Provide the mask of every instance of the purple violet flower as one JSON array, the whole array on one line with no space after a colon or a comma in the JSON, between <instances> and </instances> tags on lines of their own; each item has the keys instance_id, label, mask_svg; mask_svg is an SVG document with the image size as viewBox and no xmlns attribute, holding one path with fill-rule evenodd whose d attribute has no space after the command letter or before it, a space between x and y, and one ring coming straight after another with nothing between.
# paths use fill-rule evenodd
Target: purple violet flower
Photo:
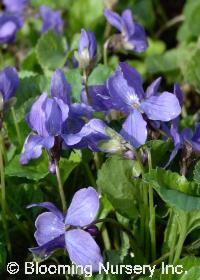
<instances>
[{"instance_id":1,"label":"purple violet flower","mask_svg":"<svg viewBox=\"0 0 200 280\"><path fill-rule=\"evenodd\" d=\"M122 130L120 134L134 147L137 147L145 143L147 136L147 124L143 116L144 114L148 119L156 121L162 121L166 122L176 118L181 112L181 108L177 97L173 94L166 91L162 93L158 93L158 88L160 84L161 79L159 78L155 81L147 88L146 93L144 93L142 86L142 81L140 76L138 72L133 68L125 62L121 62L116 70L112 76L108 79L107 84L112 103L115 109L125 113L128 116L123 125Z\"/></svg>"},{"instance_id":2,"label":"purple violet flower","mask_svg":"<svg viewBox=\"0 0 200 280\"><path fill-rule=\"evenodd\" d=\"M49 171L52 172L55 170L55 160L58 161L60 157L60 151L63 145L63 141L67 136L69 134L79 132L85 124L86 120L92 118L93 109L85 104L71 103L70 93L71 91L71 87L68 83L62 70L58 69L55 72L52 78L51 85L51 98L48 97L47 93L43 93L35 102L32 106L31 110L27 118L28 125L32 129L33 133L30 133L25 142L20 161L23 164L27 164L31 159L35 159L41 156L43 147L49 153ZM68 148L65 144L63 147Z\"/></svg>"},{"instance_id":3,"label":"purple violet flower","mask_svg":"<svg viewBox=\"0 0 200 280\"><path fill-rule=\"evenodd\" d=\"M83 103L72 103L71 96L70 98L71 91L71 87L67 81L64 74L63 70L60 69L56 70L52 78L51 85L51 93L53 97L56 97L60 99L66 104L69 106L69 115L66 124L63 128L63 134L68 134L70 130L70 133L75 133L81 130L85 123L85 120L88 120L92 118L92 114L94 111L91 106L89 106Z\"/></svg>"},{"instance_id":4,"label":"purple violet flower","mask_svg":"<svg viewBox=\"0 0 200 280\"><path fill-rule=\"evenodd\" d=\"M107 88L106 85L96 85L92 86L89 86L88 89L88 93L90 101L90 106L97 112L102 112L109 113L113 106L112 105L111 99ZM81 93L81 101L86 104L88 104L88 100L87 95L85 90L84 89Z\"/></svg>"},{"instance_id":5,"label":"purple violet flower","mask_svg":"<svg viewBox=\"0 0 200 280\"><path fill-rule=\"evenodd\" d=\"M78 133L65 135L63 137L65 143L68 147L72 147L77 149L81 149L88 148L96 152L101 152L121 155L130 159L134 159L134 152L132 148L128 142L119 134L114 130L106 125L102 120L98 119L92 119L86 123Z\"/></svg>"},{"instance_id":6,"label":"purple violet flower","mask_svg":"<svg viewBox=\"0 0 200 280\"><path fill-rule=\"evenodd\" d=\"M18 74L15 68L11 67L6 67L4 70L0 71L0 95L2 95L3 102L7 101L15 95L17 88L19 84L19 79Z\"/></svg>"},{"instance_id":7,"label":"purple violet flower","mask_svg":"<svg viewBox=\"0 0 200 280\"><path fill-rule=\"evenodd\" d=\"M27 121L29 126L34 133L30 133L25 142L20 161L22 165L23 164L27 164L29 160L39 158L42 152L42 148L46 149L49 154L50 158L49 165L49 170L52 171L55 169L55 160L59 160L61 145L62 147L62 134L64 131L64 127L69 115L69 111L70 95L71 88L64 76L64 72L58 69L54 74L52 78L51 85L51 94L52 98L49 98L47 93L43 93L35 102L32 106L31 110L27 117Z\"/></svg>"},{"instance_id":8,"label":"purple violet flower","mask_svg":"<svg viewBox=\"0 0 200 280\"><path fill-rule=\"evenodd\" d=\"M133 22L132 13L130 9L128 9L124 10L121 16L114 12L108 9L105 9L104 14L109 23L113 26L120 31L120 40L124 49L127 50L132 50L140 53L141 52L145 51L148 46L146 35L144 29L141 25L134 21Z\"/></svg>"},{"instance_id":9,"label":"purple violet flower","mask_svg":"<svg viewBox=\"0 0 200 280\"><path fill-rule=\"evenodd\" d=\"M97 232L95 226L95 232L93 223L97 214L99 207L99 196L95 189L91 187L84 188L76 192L66 214L59 211L52 203L48 202L38 203L28 206L28 208L36 206L43 207L50 211L40 214L37 218L35 224L37 230L34 235L39 247L29 248L32 253L46 258L57 249L61 248L65 248L69 255L70 260L77 265L83 265L81 266L91 265L94 272L99 270L99 264L103 262L99 246L95 242L91 235Z\"/></svg>"},{"instance_id":10,"label":"purple violet flower","mask_svg":"<svg viewBox=\"0 0 200 280\"><path fill-rule=\"evenodd\" d=\"M48 97L47 93L43 93L35 102L32 106L31 110L27 117L27 121L29 126L34 133L30 133L25 142L20 161L22 165L23 164L27 164L31 159L35 159L41 156L42 148L45 148L50 154L54 152L54 147L56 151L61 149L59 149L61 140L60 138L62 134L63 124L68 117L69 107L62 100L55 97L51 98ZM59 159L59 155L52 155L54 159Z\"/></svg>"},{"instance_id":11,"label":"purple violet flower","mask_svg":"<svg viewBox=\"0 0 200 280\"><path fill-rule=\"evenodd\" d=\"M21 18L17 15L13 15L5 13L1 13L0 16L0 44L3 44L10 43L14 42L16 38L16 34L19 29L23 26L23 22Z\"/></svg>"},{"instance_id":12,"label":"purple violet flower","mask_svg":"<svg viewBox=\"0 0 200 280\"><path fill-rule=\"evenodd\" d=\"M13 14L17 13L18 14L22 14L27 6L29 1L30 0L3 0L3 3L5 7L6 12L13 13Z\"/></svg>"},{"instance_id":13,"label":"purple violet flower","mask_svg":"<svg viewBox=\"0 0 200 280\"><path fill-rule=\"evenodd\" d=\"M61 16L61 12L59 11L55 11L50 8L46 6L41 6L40 9L40 14L43 20L42 33L43 33L50 29L54 30L57 34L61 34L63 30L63 27L64 23Z\"/></svg>"},{"instance_id":14,"label":"purple violet flower","mask_svg":"<svg viewBox=\"0 0 200 280\"><path fill-rule=\"evenodd\" d=\"M199 153L200 153L200 124L197 124L194 133L190 128L186 128L181 132L179 132L178 123L178 118L172 121L172 125L170 130L170 134L172 138L174 144L174 148L171 153L170 158L168 162L165 166L165 168L169 166L169 165L173 160L176 156L178 152L188 145L191 147L194 152Z\"/></svg>"},{"instance_id":15,"label":"purple violet flower","mask_svg":"<svg viewBox=\"0 0 200 280\"><path fill-rule=\"evenodd\" d=\"M80 131L76 133L72 134L64 135L63 138L67 146L72 147L78 149L89 148L94 151L99 151L99 149L97 145L99 141L107 140L110 138L107 134L105 130L106 126L103 121L102 121L98 119L92 119L84 125Z\"/></svg>"},{"instance_id":16,"label":"purple violet flower","mask_svg":"<svg viewBox=\"0 0 200 280\"><path fill-rule=\"evenodd\" d=\"M93 32L85 31L87 30L82 29L81 31L79 43L78 48L78 53L76 59L77 59L79 63L79 67L82 69L91 69L95 63L96 61L97 48L95 36Z\"/></svg>"}]
</instances>

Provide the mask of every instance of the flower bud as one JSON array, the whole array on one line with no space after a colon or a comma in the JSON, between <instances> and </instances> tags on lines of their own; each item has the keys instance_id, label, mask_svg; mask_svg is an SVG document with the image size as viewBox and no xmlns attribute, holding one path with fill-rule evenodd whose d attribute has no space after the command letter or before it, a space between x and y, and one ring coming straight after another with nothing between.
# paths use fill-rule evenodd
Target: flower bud
<instances>
[{"instance_id":1,"label":"flower bud","mask_svg":"<svg viewBox=\"0 0 200 280\"><path fill-rule=\"evenodd\" d=\"M93 32L88 32L83 29L82 28L81 32L78 49L78 53L75 54L77 61L78 59L80 69L90 71L93 67L96 61L96 57L97 49L95 36Z\"/></svg>"}]
</instances>

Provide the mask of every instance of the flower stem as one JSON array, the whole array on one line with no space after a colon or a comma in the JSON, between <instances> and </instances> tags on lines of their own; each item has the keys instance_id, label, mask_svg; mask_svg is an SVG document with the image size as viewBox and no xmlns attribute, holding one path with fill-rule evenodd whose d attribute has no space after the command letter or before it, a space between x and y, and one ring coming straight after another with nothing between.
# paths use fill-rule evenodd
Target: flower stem
<instances>
[{"instance_id":1,"label":"flower stem","mask_svg":"<svg viewBox=\"0 0 200 280\"><path fill-rule=\"evenodd\" d=\"M88 75L86 69L84 69L83 72L83 85L84 85L87 98L88 105L90 105L91 102L89 94L88 83Z\"/></svg>"},{"instance_id":2,"label":"flower stem","mask_svg":"<svg viewBox=\"0 0 200 280\"><path fill-rule=\"evenodd\" d=\"M103 61L104 65L107 65L108 63L108 46L110 39L109 37L105 43L104 42L103 51Z\"/></svg>"},{"instance_id":3,"label":"flower stem","mask_svg":"<svg viewBox=\"0 0 200 280\"><path fill-rule=\"evenodd\" d=\"M149 185L149 212L150 216L149 223L150 236L151 240L151 254L152 260L155 260L156 258L156 222L154 202L153 191L153 189L151 185ZM147 149L148 161L149 167L149 171L151 171L152 167L152 163L151 154L149 149Z\"/></svg>"},{"instance_id":4,"label":"flower stem","mask_svg":"<svg viewBox=\"0 0 200 280\"><path fill-rule=\"evenodd\" d=\"M91 185L94 187L96 187L96 181L92 172L88 164L87 163L83 163L83 164L85 168L85 170L89 180L90 180Z\"/></svg>"},{"instance_id":5,"label":"flower stem","mask_svg":"<svg viewBox=\"0 0 200 280\"><path fill-rule=\"evenodd\" d=\"M102 232L102 236L104 244L106 250L110 250L111 248L111 246L108 232L106 228L107 227L103 228Z\"/></svg>"},{"instance_id":6,"label":"flower stem","mask_svg":"<svg viewBox=\"0 0 200 280\"><path fill-rule=\"evenodd\" d=\"M122 229L122 231L126 232L126 233L134 239L133 233L125 226L119 223L115 220L111 218L106 218L102 219L97 219L97 220L93 222L93 224L104 223L111 223L117 226Z\"/></svg>"},{"instance_id":7,"label":"flower stem","mask_svg":"<svg viewBox=\"0 0 200 280\"><path fill-rule=\"evenodd\" d=\"M140 228L142 239L144 245L145 255L147 258L148 260L149 256L149 214L148 195L148 189L146 185L144 184L142 184L140 192L141 194L141 201L142 201L140 209L141 222L140 224L141 228ZM141 157L140 153L136 150L134 150L134 152L136 159L138 162L140 166L142 175L143 176L145 172Z\"/></svg>"},{"instance_id":8,"label":"flower stem","mask_svg":"<svg viewBox=\"0 0 200 280\"><path fill-rule=\"evenodd\" d=\"M6 218L6 194L5 183L4 168L3 151L3 140L1 134L0 135L0 165L1 183L1 198L2 216L2 221L5 234L5 237L8 250L9 254L11 254L11 245L8 232L8 228Z\"/></svg>"},{"instance_id":9,"label":"flower stem","mask_svg":"<svg viewBox=\"0 0 200 280\"><path fill-rule=\"evenodd\" d=\"M156 37L160 37L161 36L163 32L177 24L183 22L185 20L185 16L181 14L179 15L178 15L170 20L166 22L166 24L160 28L161 29L157 32Z\"/></svg>"},{"instance_id":10,"label":"flower stem","mask_svg":"<svg viewBox=\"0 0 200 280\"><path fill-rule=\"evenodd\" d=\"M17 135L18 142L21 146L22 141L21 138L22 140L20 130L17 122L15 110L13 106L11 107L11 111L15 127Z\"/></svg>"},{"instance_id":11,"label":"flower stem","mask_svg":"<svg viewBox=\"0 0 200 280\"><path fill-rule=\"evenodd\" d=\"M64 192L62 183L61 178L59 166L58 161L56 161L56 174L58 186L60 196L62 205L63 211L66 211L67 206L66 205L65 195Z\"/></svg>"}]
</instances>

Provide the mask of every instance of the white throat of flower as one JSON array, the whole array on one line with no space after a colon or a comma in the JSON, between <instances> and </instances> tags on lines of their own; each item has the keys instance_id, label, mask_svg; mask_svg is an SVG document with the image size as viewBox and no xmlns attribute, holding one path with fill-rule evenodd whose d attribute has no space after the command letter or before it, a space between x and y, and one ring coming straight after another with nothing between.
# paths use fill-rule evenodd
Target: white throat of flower
<instances>
[{"instance_id":1,"label":"white throat of flower","mask_svg":"<svg viewBox=\"0 0 200 280\"><path fill-rule=\"evenodd\" d=\"M130 101L132 105L133 108L138 110L140 107L140 102L138 96L134 93L135 94L130 94Z\"/></svg>"}]
</instances>

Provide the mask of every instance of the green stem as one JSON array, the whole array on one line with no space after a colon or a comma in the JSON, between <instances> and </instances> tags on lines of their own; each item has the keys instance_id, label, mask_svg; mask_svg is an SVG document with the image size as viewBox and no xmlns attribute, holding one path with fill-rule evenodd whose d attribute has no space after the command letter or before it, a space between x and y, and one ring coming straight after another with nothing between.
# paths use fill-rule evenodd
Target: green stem
<instances>
[{"instance_id":1,"label":"green stem","mask_svg":"<svg viewBox=\"0 0 200 280\"><path fill-rule=\"evenodd\" d=\"M62 183L61 178L59 166L59 164L56 160L56 174L58 186L60 196L62 205L63 211L66 211L67 206L66 205L65 195L64 192Z\"/></svg>"},{"instance_id":2,"label":"green stem","mask_svg":"<svg viewBox=\"0 0 200 280\"><path fill-rule=\"evenodd\" d=\"M101 161L100 154L98 152L94 152L94 159L97 171L99 168L100 170L101 165Z\"/></svg>"},{"instance_id":3,"label":"green stem","mask_svg":"<svg viewBox=\"0 0 200 280\"><path fill-rule=\"evenodd\" d=\"M85 168L85 170L89 179L92 186L95 187L96 186L96 182L94 177L92 173L90 168L87 163L83 163Z\"/></svg>"},{"instance_id":4,"label":"green stem","mask_svg":"<svg viewBox=\"0 0 200 280\"><path fill-rule=\"evenodd\" d=\"M105 43L103 47L103 61L104 65L107 65L108 63L108 48L109 38Z\"/></svg>"},{"instance_id":5,"label":"green stem","mask_svg":"<svg viewBox=\"0 0 200 280\"><path fill-rule=\"evenodd\" d=\"M144 205L143 203L139 203L140 219L140 236L141 244L144 244L145 242L145 212ZM140 197L143 197L143 189L140 189Z\"/></svg>"},{"instance_id":6,"label":"green stem","mask_svg":"<svg viewBox=\"0 0 200 280\"><path fill-rule=\"evenodd\" d=\"M149 212L150 216L149 223L150 236L151 240L151 254L152 260L155 260L156 258L156 217L154 204L153 189L151 185L149 185L149 193L148 191L149 199ZM149 171L153 170L152 169L152 162L150 150L147 149L148 161L149 167Z\"/></svg>"},{"instance_id":7,"label":"green stem","mask_svg":"<svg viewBox=\"0 0 200 280\"><path fill-rule=\"evenodd\" d=\"M149 231L149 227L150 215L148 200L148 189L147 185L144 184L143 187L144 206L145 224L145 255L147 260L149 260L151 248L151 243Z\"/></svg>"},{"instance_id":8,"label":"green stem","mask_svg":"<svg viewBox=\"0 0 200 280\"><path fill-rule=\"evenodd\" d=\"M22 140L20 130L17 122L15 110L13 106L11 107L11 111L15 127L17 135L19 145L20 144L21 145L22 144Z\"/></svg>"},{"instance_id":9,"label":"green stem","mask_svg":"<svg viewBox=\"0 0 200 280\"><path fill-rule=\"evenodd\" d=\"M67 60L68 62L69 58L70 60L73 55L77 50L78 49L74 49L70 50L69 52L67 52L63 61L64 61L64 65L65 64ZM63 64L63 68L64 66Z\"/></svg>"},{"instance_id":10,"label":"green stem","mask_svg":"<svg viewBox=\"0 0 200 280\"><path fill-rule=\"evenodd\" d=\"M125 226L119 223L115 220L114 220L111 218L107 218L103 219L99 219L97 220L92 224L104 223L108 222L109 223L113 223L111 224L115 225L129 236L130 243L134 250L135 254L140 256L140 255L144 254L143 253L142 249L138 245L138 243L133 234L131 230Z\"/></svg>"},{"instance_id":11,"label":"green stem","mask_svg":"<svg viewBox=\"0 0 200 280\"><path fill-rule=\"evenodd\" d=\"M181 14L182 15L179 15L175 17L168 21L167 22L164 26L162 26L158 32L157 31L156 37L160 37L161 36L163 32L177 24L183 22L185 20L185 16Z\"/></svg>"},{"instance_id":12,"label":"green stem","mask_svg":"<svg viewBox=\"0 0 200 280\"><path fill-rule=\"evenodd\" d=\"M6 213L6 194L5 183L4 168L3 151L3 140L1 134L0 135L0 165L1 183L1 197L2 215L2 220L3 226L5 233L6 242L8 250L8 251L11 255L11 245L9 237L7 224Z\"/></svg>"},{"instance_id":13,"label":"green stem","mask_svg":"<svg viewBox=\"0 0 200 280\"><path fill-rule=\"evenodd\" d=\"M144 183L140 192L141 194L142 206L140 207L141 223L141 234L143 241L145 253L146 258L148 259L149 257L149 216L148 194L148 189L146 185ZM137 150L134 150L135 157L139 164L141 169L142 177L143 177L145 172L140 154L139 153Z\"/></svg>"},{"instance_id":14,"label":"green stem","mask_svg":"<svg viewBox=\"0 0 200 280\"><path fill-rule=\"evenodd\" d=\"M84 85L87 98L87 101L89 105L91 102L89 94L88 83L88 75L86 70L84 68L83 73L83 83Z\"/></svg>"},{"instance_id":15,"label":"green stem","mask_svg":"<svg viewBox=\"0 0 200 280\"><path fill-rule=\"evenodd\" d=\"M93 222L93 224L104 223L111 223L117 226L122 229L122 231L126 232L129 236L134 239L134 237L131 231L131 230L123 225L118 223L118 222L111 218L106 218L102 219L97 219L97 220Z\"/></svg>"},{"instance_id":16,"label":"green stem","mask_svg":"<svg viewBox=\"0 0 200 280\"><path fill-rule=\"evenodd\" d=\"M151 252L152 260L154 260L156 259L156 233L155 229L156 225L155 216L155 211L153 195L153 190L151 186L149 186L149 203L150 217L149 224L150 232L151 242L151 246L152 254Z\"/></svg>"},{"instance_id":17,"label":"green stem","mask_svg":"<svg viewBox=\"0 0 200 280\"><path fill-rule=\"evenodd\" d=\"M102 236L104 244L106 250L110 250L111 248L111 246L108 232L105 226L102 231Z\"/></svg>"},{"instance_id":18,"label":"green stem","mask_svg":"<svg viewBox=\"0 0 200 280\"><path fill-rule=\"evenodd\" d=\"M179 235L179 239L177 244L176 251L174 258L173 264L177 264L178 260L179 261L183 247L184 243L187 233L187 216L185 216L185 219L183 223L181 223L181 226L179 230L180 234Z\"/></svg>"},{"instance_id":19,"label":"green stem","mask_svg":"<svg viewBox=\"0 0 200 280\"><path fill-rule=\"evenodd\" d=\"M3 131L4 131L2 128L1 136L0 134L1 140L2 150L2 154L4 161L4 162L6 165L8 161L6 149L5 142L3 139L4 139L4 136ZM5 128L5 124L4 122L4 127L3 128Z\"/></svg>"}]
</instances>

